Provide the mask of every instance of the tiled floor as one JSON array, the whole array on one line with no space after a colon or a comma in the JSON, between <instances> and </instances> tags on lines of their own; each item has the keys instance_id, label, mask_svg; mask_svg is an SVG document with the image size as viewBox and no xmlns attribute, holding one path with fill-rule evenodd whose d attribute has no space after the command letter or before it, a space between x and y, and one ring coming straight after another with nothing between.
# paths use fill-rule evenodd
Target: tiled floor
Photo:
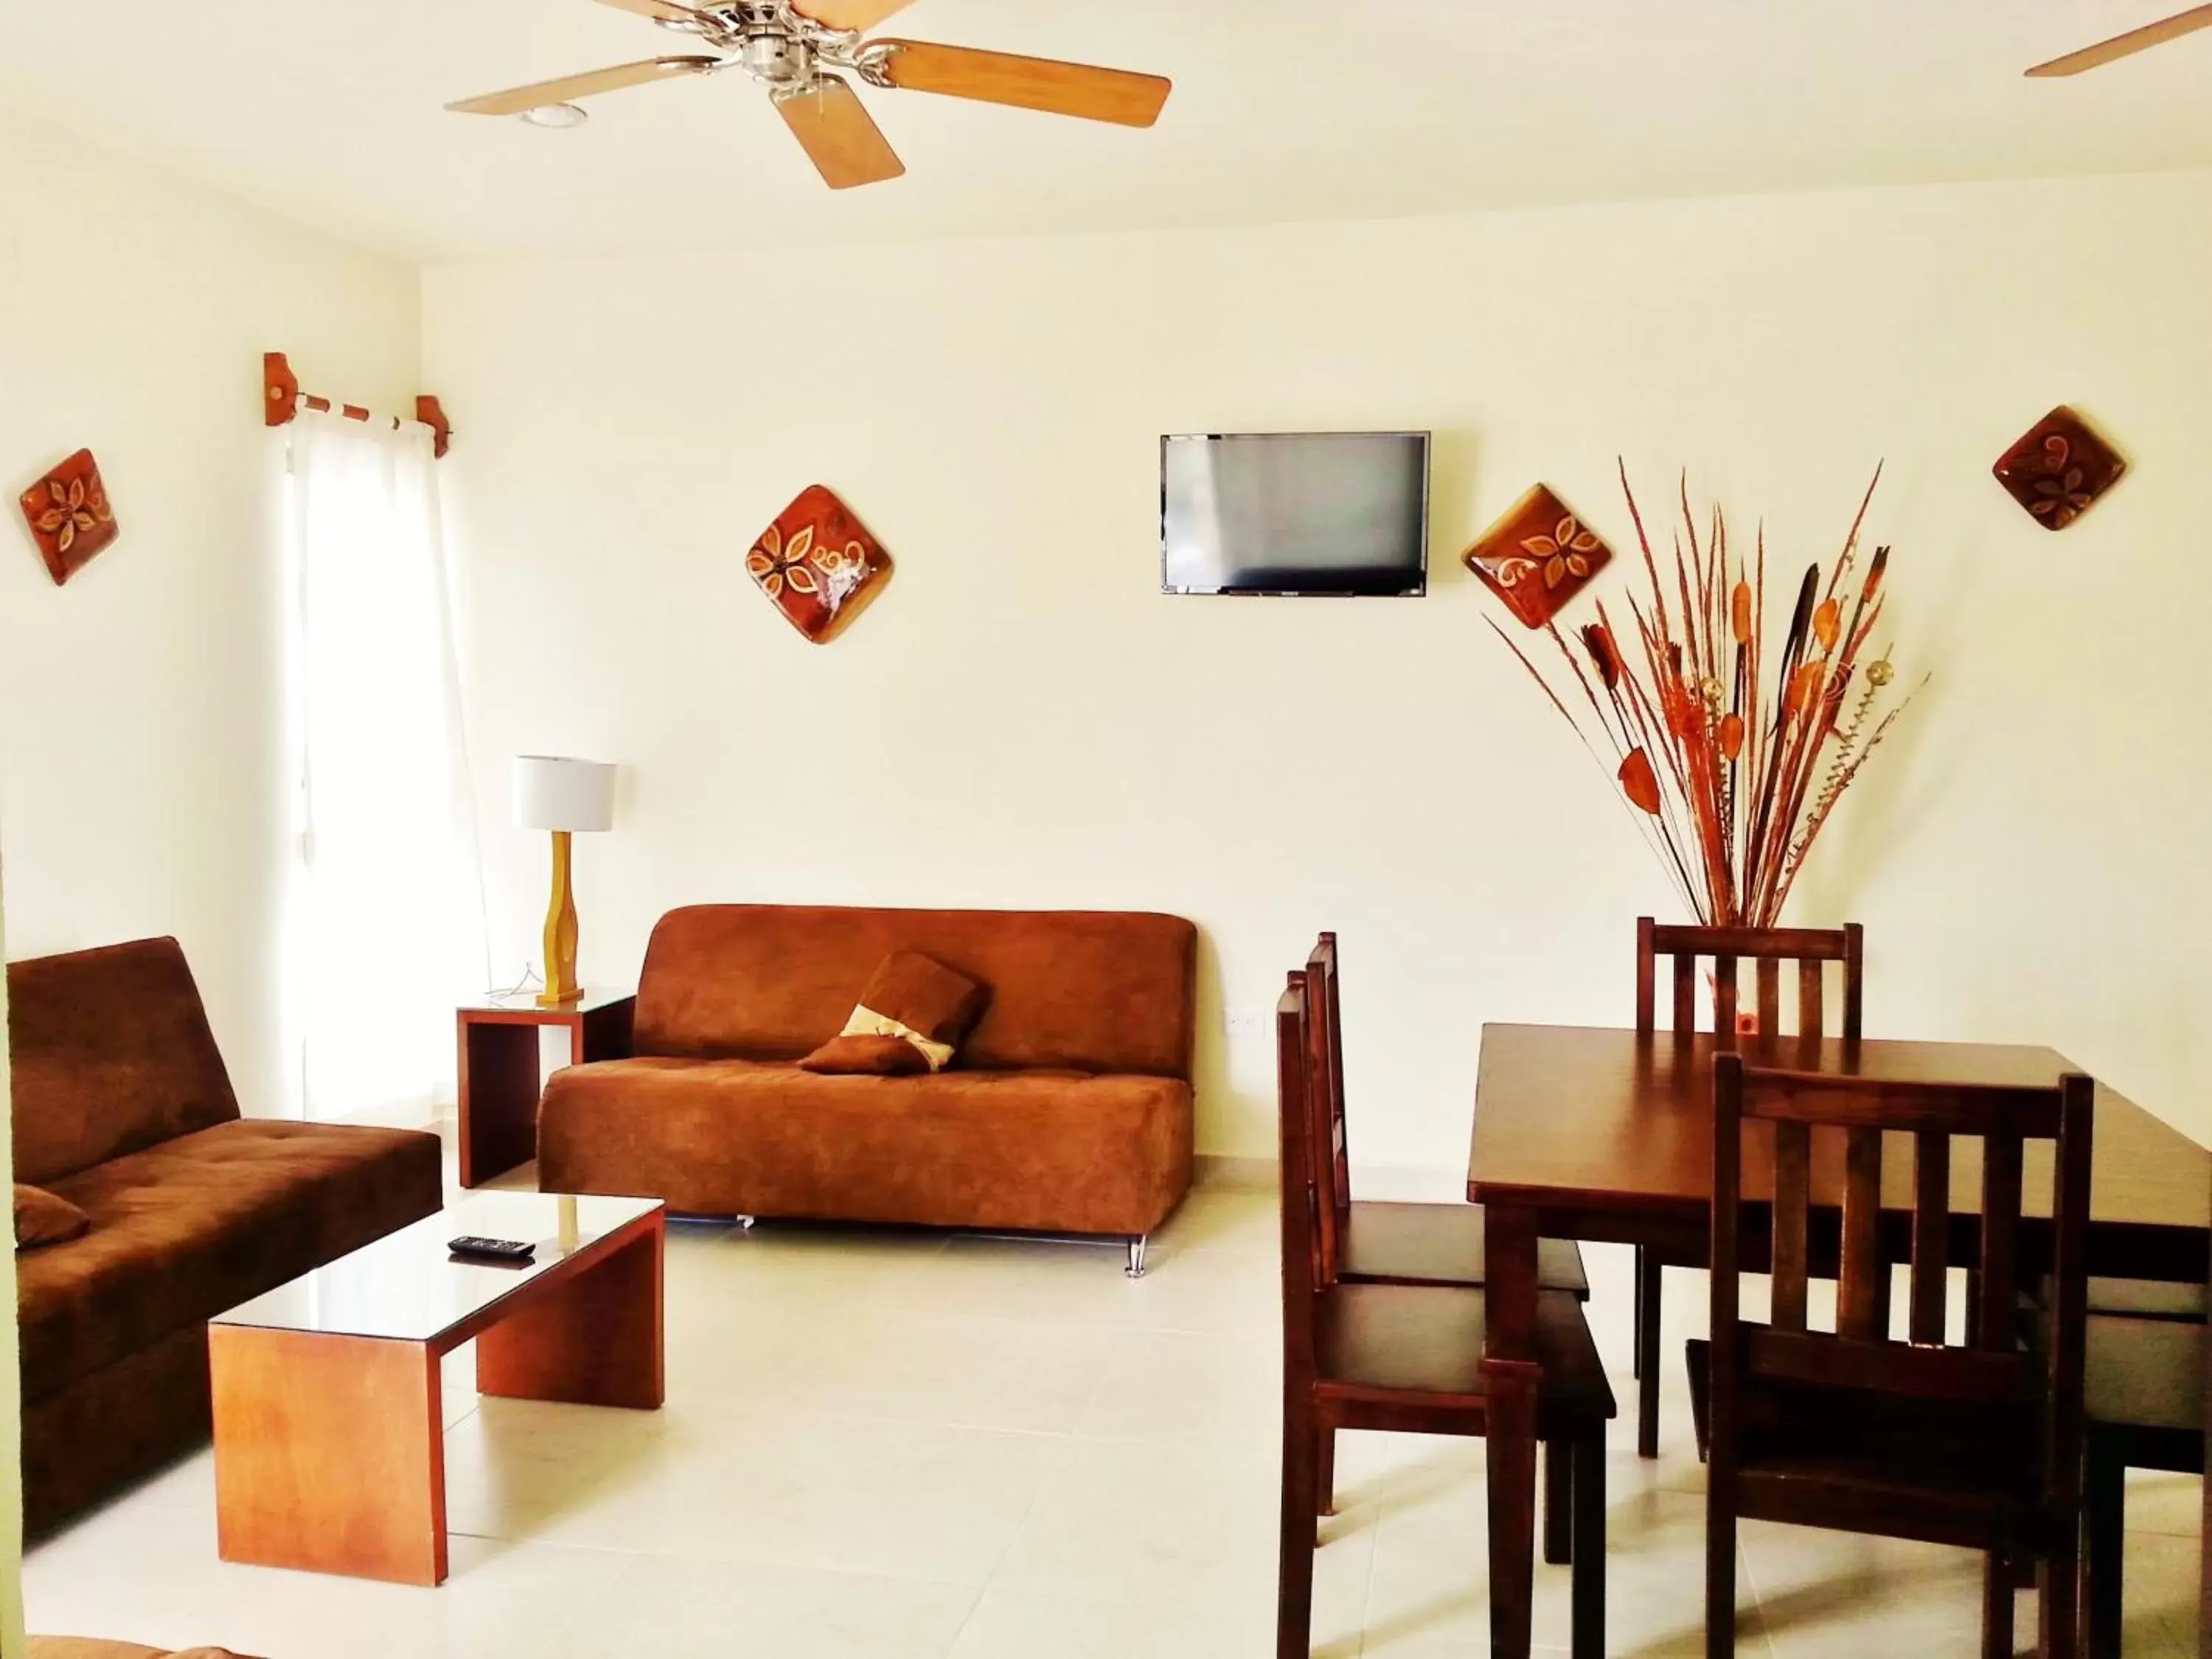
<instances>
[{"instance_id":1,"label":"tiled floor","mask_svg":"<svg viewBox=\"0 0 2212 1659\"><path fill-rule=\"evenodd\" d=\"M1231 1659L1273 1653L1277 1397L1275 1219L1266 1194L1201 1191L1157 1242L1151 1276L1128 1283L1117 1250L919 1234L679 1226L670 1244L668 1407L647 1415L476 1398L465 1350L447 1377L453 1577L438 1591L220 1565L214 1553L210 1456L200 1453L36 1549L26 1565L33 1626L175 1644L212 1642L283 1659ZM1334 1659L1480 1655L1486 1645L1480 1443L1353 1434L1340 1452L1340 1506L1318 1559L1315 1653ZM1957 1552L1752 1525L1743 1537L1744 1651L1783 1658L1972 1654L1978 1616L1978 1559ZM1664 1456L1641 1463L1624 1416L1610 1469L1610 1650L1650 1656L1700 1651L1703 1510L1679 1363L1669 1366ZM2198 1482L2161 1476L2131 1491L2127 1651L2175 1658L2193 1650ZM1628 1263L1623 1251L1591 1251L1598 1334L1626 1395ZM1537 1641L1563 1650L1568 1639L1566 1570L1539 1567ZM1700 1279L1670 1274L1669 1348L1696 1323Z\"/></svg>"}]
</instances>

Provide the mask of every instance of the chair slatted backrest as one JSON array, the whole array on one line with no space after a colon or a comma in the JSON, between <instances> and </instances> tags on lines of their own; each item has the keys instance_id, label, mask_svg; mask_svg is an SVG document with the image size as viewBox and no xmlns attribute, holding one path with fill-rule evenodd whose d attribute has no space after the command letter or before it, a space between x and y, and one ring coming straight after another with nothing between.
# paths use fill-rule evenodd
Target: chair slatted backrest
<instances>
[{"instance_id":1,"label":"chair slatted backrest","mask_svg":"<svg viewBox=\"0 0 2212 1659\"><path fill-rule=\"evenodd\" d=\"M1334 932L1321 933L1307 964L1304 981L1309 1038L1309 1066L1316 1097L1314 1170L1322 1192L1318 1217L1322 1251L1332 1267L1341 1260L1342 1241L1351 1212L1348 1137L1346 1117L1337 942Z\"/></svg>"},{"instance_id":2,"label":"chair slatted backrest","mask_svg":"<svg viewBox=\"0 0 2212 1659\"><path fill-rule=\"evenodd\" d=\"M1843 1017L1838 1036L1854 1042L1862 1036L1863 937L1859 923L1832 930L1715 927L1662 925L1645 916L1638 924L1637 1030L1646 1034L1656 1030L1657 957L1672 957L1672 1032L1687 1037L1697 1030L1697 963L1702 957L1714 961L1714 1031L1724 1045L1735 1041L1740 1001L1738 964L1746 959L1754 963L1755 1008L1760 1033L1772 1036L1782 1030L1782 965L1796 963L1798 1035L1812 1038L1828 1036L1824 983L1825 963L1839 963L1842 969Z\"/></svg>"},{"instance_id":3,"label":"chair slatted backrest","mask_svg":"<svg viewBox=\"0 0 2212 1659\"><path fill-rule=\"evenodd\" d=\"M1713 1447L1731 1435L1740 1376L1829 1384L1917 1400L1992 1405L2041 1403L2046 1412L2045 1492L2052 1501L2069 1502L2078 1490L2086 1322L2087 1258L2094 1083L2074 1073L2050 1089L1892 1081L1749 1067L1735 1054L1715 1060L1715 1169L1711 1243ZM2051 1251L2053 1305L2045 1375L2021 1341L2018 1325L2024 1143L2033 1139L2056 1142ZM1976 1322L1960 1346L1945 1346L1944 1297L1950 1229L1951 1139L1971 1138L1982 1142L1979 1248L1976 1261L1982 1288ZM1840 1130L1844 1142L1840 1266L1834 1334L1809 1330L1806 1309L1814 1130ZM1772 1311L1765 1326L1739 1321L1739 1246L1747 1120L1772 1134ZM1906 1342L1887 1339L1879 1235L1886 1132L1909 1136L1913 1164L1911 1288Z\"/></svg>"},{"instance_id":4,"label":"chair slatted backrest","mask_svg":"<svg viewBox=\"0 0 2212 1659\"><path fill-rule=\"evenodd\" d=\"M1313 1064L1315 1034L1310 985L1304 971L1292 969L1277 1009L1282 1268L1286 1376L1311 1376L1315 1362L1315 1330L1318 1297L1335 1283L1334 1257L1322 1245L1321 1186L1315 1177L1315 1117L1319 1084Z\"/></svg>"}]
</instances>

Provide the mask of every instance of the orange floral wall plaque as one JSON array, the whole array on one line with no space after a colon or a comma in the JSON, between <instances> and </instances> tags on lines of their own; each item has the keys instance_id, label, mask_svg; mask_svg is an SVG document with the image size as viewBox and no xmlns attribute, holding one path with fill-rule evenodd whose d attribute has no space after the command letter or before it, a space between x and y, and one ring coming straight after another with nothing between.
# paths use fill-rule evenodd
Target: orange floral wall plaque
<instances>
[{"instance_id":1,"label":"orange floral wall plaque","mask_svg":"<svg viewBox=\"0 0 2212 1659\"><path fill-rule=\"evenodd\" d=\"M754 543L745 559L746 571L789 622L809 641L822 644L835 637L879 591L892 569L890 558L834 492L817 483L803 490Z\"/></svg>"},{"instance_id":2,"label":"orange floral wall plaque","mask_svg":"<svg viewBox=\"0 0 2212 1659\"><path fill-rule=\"evenodd\" d=\"M1994 476L2017 502L2045 528L2055 532L2069 525L2116 483L2126 469L2124 460L2075 410L2063 404L2055 408L2009 448L1993 467Z\"/></svg>"},{"instance_id":3,"label":"orange floral wall plaque","mask_svg":"<svg viewBox=\"0 0 2212 1659\"><path fill-rule=\"evenodd\" d=\"M24 517L55 585L61 586L115 540L118 529L94 457L88 449L80 449L19 497Z\"/></svg>"},{"instance_id":4,"label":"orange floral wall plaque","mask_svg":"<svg viewBox=\"0 0 2212 1659\"><path fill-rule=\"evenodd\" d=\"M1541 629L1613 557L1609 548L1544 484L1534 485L1465 552L1462 562L1502 599L1524 625Z\"/></svg>"}]
</instances>

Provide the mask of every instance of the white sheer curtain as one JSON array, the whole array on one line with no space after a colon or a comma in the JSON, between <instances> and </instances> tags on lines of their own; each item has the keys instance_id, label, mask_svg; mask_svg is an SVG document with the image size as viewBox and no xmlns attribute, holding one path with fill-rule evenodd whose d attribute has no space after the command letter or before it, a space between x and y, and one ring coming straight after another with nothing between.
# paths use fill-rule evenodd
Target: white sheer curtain
<instances>
[{"instance_id":1,"label":"white sheer curtain","mask_svg":"<svg viewBox=\"0 0 2212 1659\"><path fill-rule=\"evenodd\" d=\"M287 463L286 562L294 599L289 712L297 763L298 854L288 910L289 1008L307 1117L424 1121L453 1086L455 1001L488 984L483 891L432 434L422 425L360 422L305 410L281 433Z\"/></svg>"}]
</instances>

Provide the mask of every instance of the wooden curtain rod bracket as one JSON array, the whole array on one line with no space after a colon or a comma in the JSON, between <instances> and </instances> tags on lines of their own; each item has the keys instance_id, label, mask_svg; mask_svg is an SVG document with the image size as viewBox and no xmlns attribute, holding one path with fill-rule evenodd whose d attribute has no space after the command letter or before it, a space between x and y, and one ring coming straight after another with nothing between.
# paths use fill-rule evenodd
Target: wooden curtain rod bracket
<instances>
[{"instance_id":1,"label":"wooden curtain rod bracket","mask_svg":"<svg viewBox=\"0 0 2212 1659\"><path fill-rule=\"evenodd\" d=\"M434 454L438 459L444 459L449 450L453 428L435 395L424 393L416 398L416 417L418 422L429 427L434 434Z\"/></svg>"},{"instance_id":2,"label":"wooden curtain rod bracket","mask_svg":"<svg viewBox=\"0 0 2212 1659\"><path fill-rule=\"evenodd\" d=\"M302 401L311 410L330 413L334 407L330 399L303 393L283 352L264 353L264 424L271 428L292 422ZM434 453L442 459L449 451L453 428L434 395L424 394L416 398L416 420L431 428L434 435ZM343 417L366 422L373 418L370 410L356 405L341 404L334 406Z\"/></svg>"},{"instance_id":3,"label":"wooden curtain rod bracket","mask_svg":"<svg viewBox=\"0 0 2212 1659\"><path fill-rule=\"evenodd\" d=\"M290 423L295 416L300 387L283 352L265 352L264 356L264 423L271 428Z\"/></svg>"}]
</instances>

